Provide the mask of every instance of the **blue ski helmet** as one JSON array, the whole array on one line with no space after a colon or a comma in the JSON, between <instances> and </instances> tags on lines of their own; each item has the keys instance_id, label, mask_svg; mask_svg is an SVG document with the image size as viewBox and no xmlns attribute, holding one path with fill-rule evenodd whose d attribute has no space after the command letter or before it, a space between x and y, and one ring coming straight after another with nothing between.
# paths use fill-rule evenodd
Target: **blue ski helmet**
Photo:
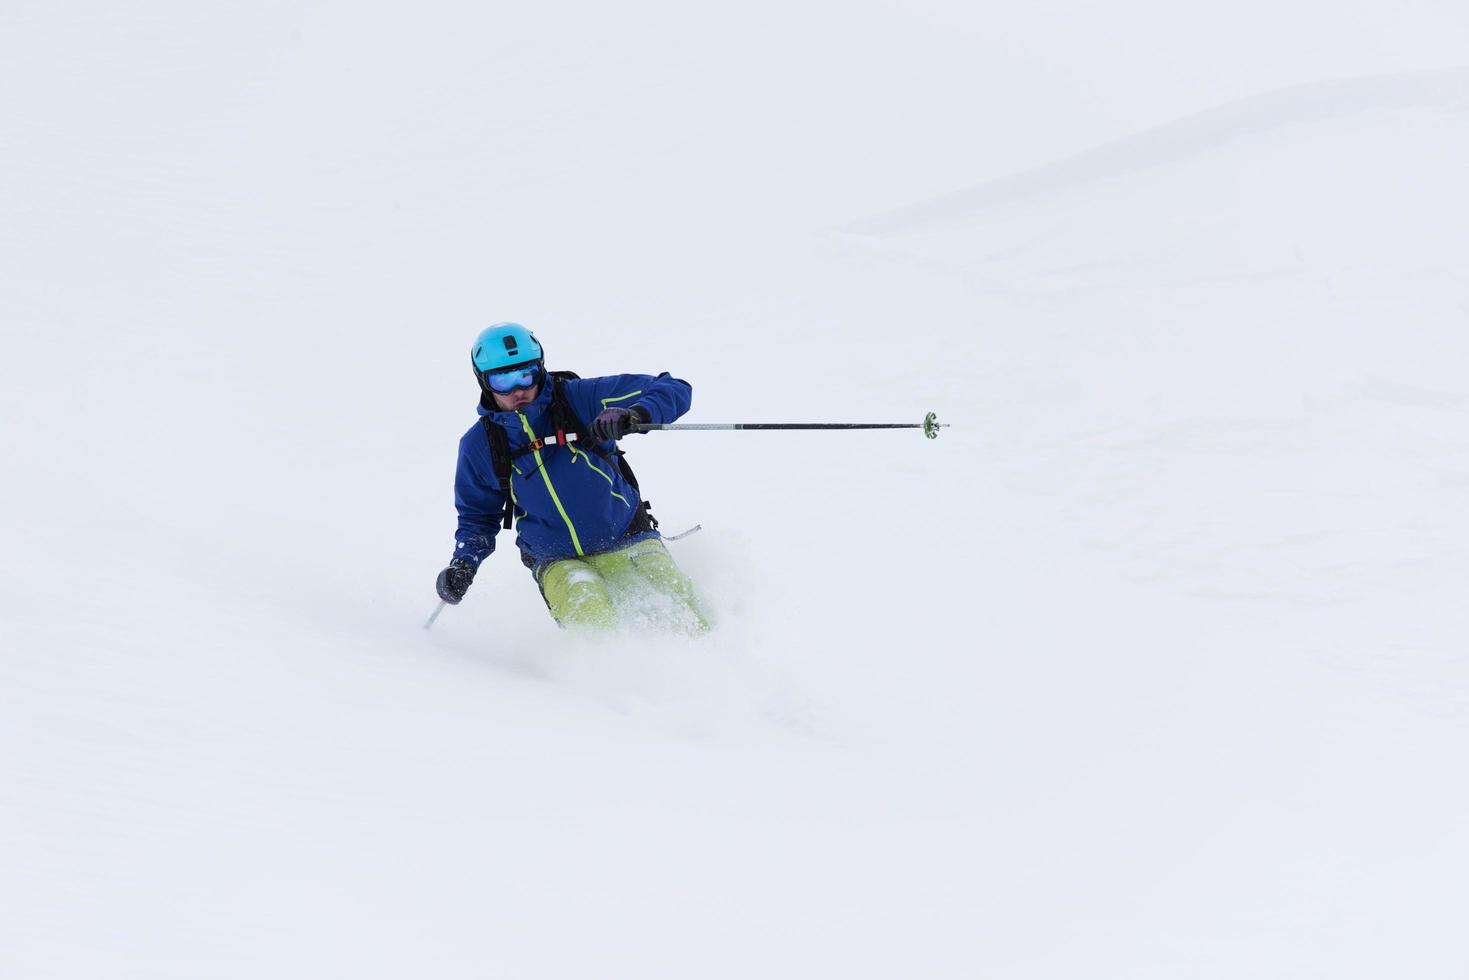
<instances>
[{"instance_id":1,"label":"blue ski helmet","mask_svg":"<svg viewBox=\"0 0 1469 980\"><path fill-rule=\"evenodd\" d=\"M531 332L518 323L506 322L490 326L479 334L471 348L472 362L476 379L482 391L491 394L485 375L538 364L544 359L542 347Z\"/></svg>"}]
</instances>

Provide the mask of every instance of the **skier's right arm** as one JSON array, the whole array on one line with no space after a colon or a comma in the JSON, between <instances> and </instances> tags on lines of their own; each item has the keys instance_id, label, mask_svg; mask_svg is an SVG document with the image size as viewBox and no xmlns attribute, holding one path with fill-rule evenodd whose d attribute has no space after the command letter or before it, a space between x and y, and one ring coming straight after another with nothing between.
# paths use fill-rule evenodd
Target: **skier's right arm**
<instances>
[{"instance_id":1,"label":"skier's right arm","mask_svg":"<svg viewBox=\"0 0 1469 980\"><path fill-rule=\"evenodd\" d=\"M499 490L484 433L476 426L460 442L455 481L455 503L458 514L455 554L450 564L439 576L436 589L445 601L457 602L462 598L481 562L493 552L504 511L504 496Z\"/></svg>"}]
</instances>

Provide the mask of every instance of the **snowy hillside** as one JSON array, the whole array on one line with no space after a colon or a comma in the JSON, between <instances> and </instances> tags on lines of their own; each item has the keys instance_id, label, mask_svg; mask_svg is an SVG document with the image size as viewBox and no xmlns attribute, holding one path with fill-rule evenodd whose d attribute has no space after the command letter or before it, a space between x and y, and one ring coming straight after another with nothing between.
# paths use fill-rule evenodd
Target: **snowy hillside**
<instances>
[{"instance_id":1,"label":"snowy hillside","mask_svg":"<svg viewBox=\"0 0 1469 980\"><path fill-rule=\"evenodd\" d=\"M0 322L5 332L5 571L0 583L0 977L1281 977L1463 977L1469 815L1469 508L1469 71L1452 68L1467 14L1433 3L1343 21L1329 5L1246 5L1193 22L1143 3L992 11L750 6L743 14L442 7L408 18L336 3L108 8L20 2L0 15ZM693 421L918 421L929 409L954 426L931 444L914 433L655 433L626 443L666 529L706 528L669 548L700 584L719 626L710 637L574 640L556 629L508 541L430 633L421 628L452 545L452 455L476 400L463 354L481 326L514 317L538 332L554 366L587 374L668 370L694 384Z\"/></svg>"}]
</instances>

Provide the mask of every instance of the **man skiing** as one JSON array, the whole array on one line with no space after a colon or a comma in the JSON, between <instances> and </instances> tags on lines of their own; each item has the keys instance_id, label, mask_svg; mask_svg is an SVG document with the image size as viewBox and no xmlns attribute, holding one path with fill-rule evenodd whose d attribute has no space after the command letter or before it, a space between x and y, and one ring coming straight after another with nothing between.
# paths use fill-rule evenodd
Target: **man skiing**
<instances>
[{"instance_id":1,"label":"man skiing","mask_svg":"<svg viewBox=\"0 0 1469 980\"><path fill-rule=\"evenodd\" d=\"M563 626L613 627L620 614L693 632L709 628L689 581L668 553L616 443L641 423L670 423L689 410L692 386L663 372L657 376L630 374L581 379L567 372L547 373L542 346L524 326L502 322L480 332L471 349L473 369L480 389L479 420L460 440L455 485L458 525L454 558L436 579L437 595L448 604L461 602L481 562L494 551L497 532L515 521L522 562L531 570L553 617Z\"/></svg>"}]
</instances>

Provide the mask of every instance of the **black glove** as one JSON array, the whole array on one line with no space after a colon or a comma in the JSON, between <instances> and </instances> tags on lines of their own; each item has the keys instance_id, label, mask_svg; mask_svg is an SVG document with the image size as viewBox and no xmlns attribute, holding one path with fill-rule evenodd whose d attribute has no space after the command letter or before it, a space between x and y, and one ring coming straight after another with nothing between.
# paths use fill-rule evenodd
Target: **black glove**
<instances>
[{"instance_id":1,"label":"black glove","mask_svg":"<svg viewBox=\"0 0 1469 980\"><path fill-rule=\"evenodd\" d=\"M456 558L437 576L436 587L437 593L442 600L449 604L457 604L462 600L474 578L477 567L463 558Z\"/></svg>"},{"instance_id":2,"label":"black glove","mask_svg":"<svg viewBox=\"0 0 1469 980\"><path fill-rule=\"evenodd\" d=\"M595 418L590 427L589 434L596 441L616 440L630 433L635 425L648 423L650 419L649 413L639 405L631 408L608 408Z\"/></svg>"}]
</instances>

